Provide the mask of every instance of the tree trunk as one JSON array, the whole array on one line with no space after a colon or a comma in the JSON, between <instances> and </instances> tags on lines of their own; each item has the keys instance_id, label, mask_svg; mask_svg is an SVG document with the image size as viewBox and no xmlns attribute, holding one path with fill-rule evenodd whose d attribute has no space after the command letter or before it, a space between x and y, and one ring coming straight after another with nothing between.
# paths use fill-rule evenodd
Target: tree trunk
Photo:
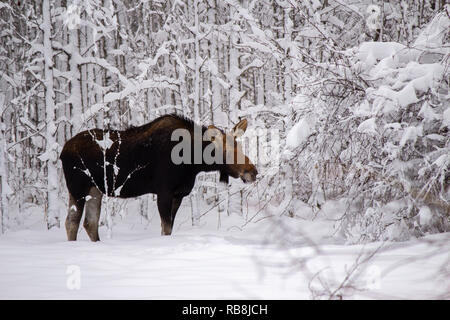
<instances>
[{"instance_id":1,"label":"tree trunk","mask_svg":"<svg viewBox=\"0 0 450 320\"><path fill-rule=\"evenodd\" d=\"M7 226L8 215L9 217L8 210L9 208L7 195L9 188L7 184L7 180L8 169L6 166L5 151L6 153L6 138L4 134L4 123L0 117L0 149L2 150L0 153L0 215L1 233L5 233ZM0 111L2 111L2 106L0 106Z\"/></svg>"},{"instance_id":2,"label":"tree trunk","mask_svg":"<svg viewBox=\"0 0 450 320\"><path fill-rule=\"evenodd\" d=\"M43 0L42 8L43 16L43 22L42 26L43 30L44 69L45 89L46 117L46 146L47 178L47 213L46 217L48 229L60 226L60 220L58 206L59 188L57 166L58 145L56 140L55 111L53 67L53 52L51 40L52 33L50 0Z\"/></svg>"}]
</instances>

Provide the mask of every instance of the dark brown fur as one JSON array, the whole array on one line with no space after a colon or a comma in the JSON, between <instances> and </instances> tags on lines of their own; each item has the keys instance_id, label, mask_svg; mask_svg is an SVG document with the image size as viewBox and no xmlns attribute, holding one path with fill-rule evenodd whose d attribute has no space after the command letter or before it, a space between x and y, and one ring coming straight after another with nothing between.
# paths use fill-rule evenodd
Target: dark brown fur
<instances>
[{"instance_id":1,"label":"dark brown fur","mask_svg":"<svg viewBox=\"0 0 450 320\"><path fill-rule=\"evenodd\" d=\"M69 240L76 240L78 230L83 210L86 204L86 215L84 225L92 241L98 241L98 220L100 216L101 199L103 194L114 197L126 198L135 197L149 193L157 194L157 203L162 225L162 234L171 234L175 216L183 198L190 193L194 185L196 175L202 171L220 171L221 181L227 181L229 175L236 178L246 176L248 183L255 180L257 172L253 164L245 156L245 164L185 164L175 165L171 159L171 151L178 141L171 141L172 132L176 129L183 128L193 132L195 124L191 121L176 115L166 115L140 127L133 128L123 131L94 129L81 132L66 142L60 157L70 198L68 215L66 221L66 229ZM108 136L112 143L105 153L97 142ZM213 142L207 141L203 143L203 148ZM203 133L207 127L201 127ZM105 170L106 172L106 187L105 184ZM104 165L106 159L106 169Z\"/></svg>"}]
</instances>

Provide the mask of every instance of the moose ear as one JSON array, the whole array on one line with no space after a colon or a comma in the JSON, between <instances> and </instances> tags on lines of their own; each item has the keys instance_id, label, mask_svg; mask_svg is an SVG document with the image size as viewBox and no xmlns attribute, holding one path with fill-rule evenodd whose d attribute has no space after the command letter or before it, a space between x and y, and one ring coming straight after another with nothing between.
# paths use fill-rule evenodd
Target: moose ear
<instances>
[{"instance_id":1,"label":"moose ear","mask_svg":"<svg viewBox=\"0 0 450 320\"><path fill-rule=\"evenodd\" d=\"M221 131L216 127L210 124L204 134L205 139L203 140L210 141L214 141L220 138L222 135Z\"/></svg>"},{"instance_id":2,"label":"moose ear","mask_svg":"<svg viewBox=\"0 0 450 320\"><path fill-rule=\"evenodd\" d=\"M245 132L247 128L247 125L248 123L246 119L244 119L235 125L235 126L232 131L232 133L235 137L239 137L243 135Z\"/></svg>"}]
</instances>

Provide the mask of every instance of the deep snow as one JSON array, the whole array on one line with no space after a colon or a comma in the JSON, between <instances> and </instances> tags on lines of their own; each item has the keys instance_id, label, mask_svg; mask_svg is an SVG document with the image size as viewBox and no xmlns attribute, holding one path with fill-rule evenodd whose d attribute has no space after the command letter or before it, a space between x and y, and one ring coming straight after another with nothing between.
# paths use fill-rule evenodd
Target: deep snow
<instances>
[{"instance_id":1,"label":"deep snow","mask_svg":"<svg viewBox=\"0 0 450 320\"><path fill-rule=\"evenodd\" d=\"M160 223L154 203L150 205L152 214L148 221L135 214L133 203L129 203L126 219L116 218L112 239L106 239L106 227L100 227L101 242L91 243L84 230L80 230L78 242L66 242L64 228L47 231L39 210L30 211L28 221L36 221L17 230L10 230L0 238L0 299L7 299L261 299L307 299L315 297L327 298L317 294L327 287L331 293L337 288L361 252L369 253L383 245L383 249L360 270L359 276L350 284L359 290L349 289L341 290L333 297L354 298L406 298L411 299L450 298L449 260L450 234L433 235L424 239L400 243L374 243L367 245L346 245L337 236L333 236L333 222L317 218L312 221L306 213L295 218L283 217L265 219L245 225L245 218L238 215L221 216L219 229L217 211L213 210L202 218L198 227L191 227L188 201L184 201L177 218L172 236L160 237ZM71 282L79 270L79 289Z\"/></svg>"}]
</instances>

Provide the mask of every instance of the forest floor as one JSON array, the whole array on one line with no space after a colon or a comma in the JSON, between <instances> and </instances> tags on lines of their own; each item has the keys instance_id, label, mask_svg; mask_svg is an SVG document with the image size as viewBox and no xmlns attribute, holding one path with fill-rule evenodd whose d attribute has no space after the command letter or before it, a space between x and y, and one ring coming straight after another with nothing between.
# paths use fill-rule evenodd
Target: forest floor
<instances>
[{"instance_id":1,"label":"forest floor","mask_svg":"<svg viewBox=\"0 0 450 320\"><path fill-rule=\"evenodd\" d=\"M185 200L178 214L172 236L160 236L160 219L152 202L152 216L147 220L138 215L130 204L126 218L116 218L112 239L106 238L106 227L100 227L101 242L93 243L89 241L85 231L81 228L77 242L67 242L64 228L47 231L41 212L35 208L27 211L29 223L0 236L0 299L267 299L349 298L354 299L415 299L450 298L450 272L449 267L450 233L431 235L421 239L394 243L379 242L366 245L348 245L333 234L333 223L325 219L309 219L284 217L268 218L245 224L245 218L238 215L220 216L213 210L202 218L199 226L192 227L190 217L189 202Z\"/></svg>"}]
</instances>

